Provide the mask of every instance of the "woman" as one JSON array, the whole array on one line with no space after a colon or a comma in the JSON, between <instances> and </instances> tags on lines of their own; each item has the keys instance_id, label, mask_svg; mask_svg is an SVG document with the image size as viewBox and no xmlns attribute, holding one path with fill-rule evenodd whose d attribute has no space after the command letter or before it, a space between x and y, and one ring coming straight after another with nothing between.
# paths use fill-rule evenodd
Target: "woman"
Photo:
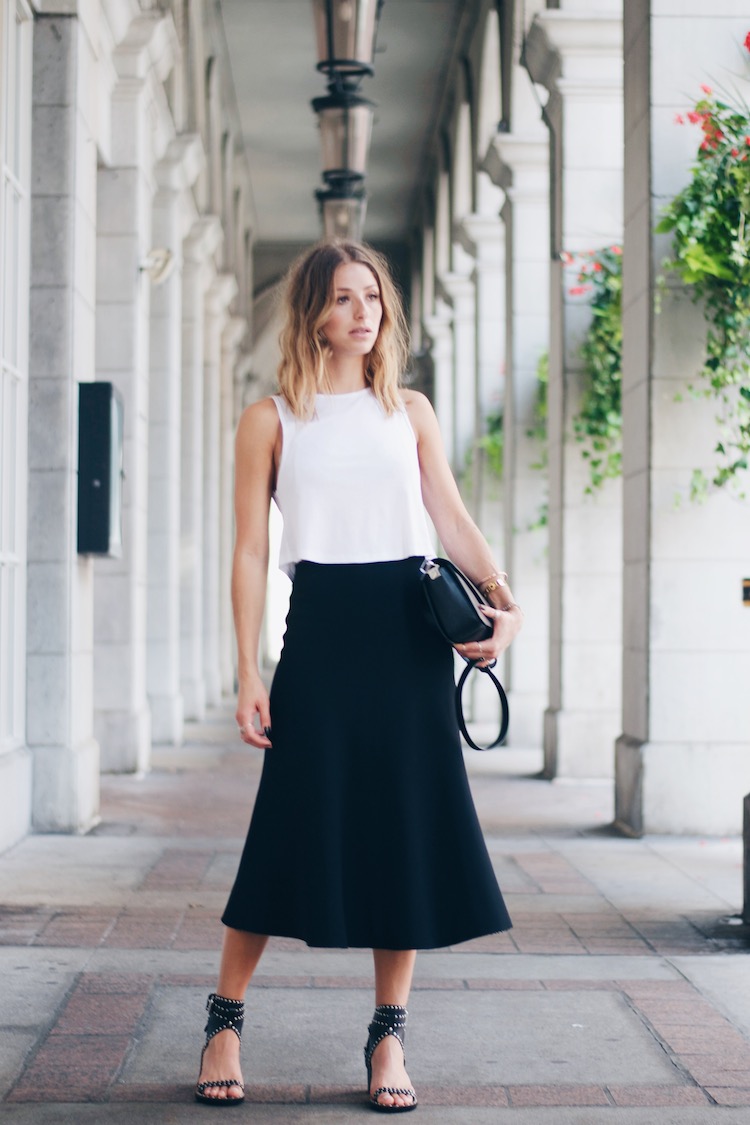
<instances>
[{"instance_id":1,"label":"woman","mask_svg":"<svg viewBox=\"0 0 750 1125\"><path fill-rule=\"evenodd\" d=\"M384 260L364 245L336 241L321 244L306 253L291 270L279 376L280 394L247 407L239 423L236 445L236 542L232 586L239 659L238 723L243 741L266 751L261 781L239 872L222 920L226 926L217 994L211 994L197 1100L222 1107L243 1101L239 1056L244 994L270 934L300 938L312 946L373 948L376 1007L365 1051L370 1105L381 1112L405 1112L418 1104L404 1066L403 1045L407 1003L417 949L441 947L509 928L510 922L490 864L469 792L453 709L453 656L424 613L418 566L432 553L425 507L449 556L490 593L491 639L459 646L462 656L486 664L498 657L521 627L522 614L460 497L443 451L435 414L423 394L397 388L408 354L404 315ZM294 579L284 645L269 699L256 663L268 567L268 510L274 497L284 516L280 566Z\"/></svg>"}]
</instances>

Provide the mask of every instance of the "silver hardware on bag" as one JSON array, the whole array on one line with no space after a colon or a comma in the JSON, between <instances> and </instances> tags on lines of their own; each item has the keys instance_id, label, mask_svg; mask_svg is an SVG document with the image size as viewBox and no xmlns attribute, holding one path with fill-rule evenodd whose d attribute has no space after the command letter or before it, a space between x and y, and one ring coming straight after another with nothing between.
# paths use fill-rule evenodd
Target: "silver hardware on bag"
<instances>
[{"instance_id":1,"label":"silver hardware on bag","mask_svg":"<svg viewBox=\"0 0 750 1125\"><path fill-rule=\"evenodd\" d=\"M433 580L439 578L441 573L439 564L436 560L432 560L425 558L420 567L420 572L426 576Z\"/></svg>"}]
</instances>

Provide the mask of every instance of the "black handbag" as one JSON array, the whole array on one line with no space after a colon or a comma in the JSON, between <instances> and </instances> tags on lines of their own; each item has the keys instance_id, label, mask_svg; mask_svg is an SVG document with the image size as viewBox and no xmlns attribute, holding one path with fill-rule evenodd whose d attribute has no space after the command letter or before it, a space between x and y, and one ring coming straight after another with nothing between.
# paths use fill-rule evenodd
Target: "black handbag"
<instances>
[{"instance_id":1,"label":"black handbag","mask_svg":"<svg viewBox=\"0 0 750 1125\"><path fill-rule=\"evenodd\" d=\"M492 626L478 606L490 604L470 579L456 566L447 559L440 558L426 559L420 568L422 586L430 619L445 640L452 645L489 639L493 632ZM466 665L456 686L455 697L456 716L461 733L469 745L476 750L494 749L503 742L507 734L509 719L508 701L502 685L491 669L494 665L479 668L476 662L464 657ZM469 735L463 711L462 696L465 684L473 668L489 676L498 691L501 707L500 729L496 738L486 747L479 746Z\"/></svg>"}]
</instances>

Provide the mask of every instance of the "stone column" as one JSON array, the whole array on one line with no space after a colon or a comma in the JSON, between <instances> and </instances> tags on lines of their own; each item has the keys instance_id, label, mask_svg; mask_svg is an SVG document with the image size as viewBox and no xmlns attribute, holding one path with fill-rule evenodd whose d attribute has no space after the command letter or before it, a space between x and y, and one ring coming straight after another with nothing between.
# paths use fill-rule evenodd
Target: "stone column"
<instances>
[{"instance_id":1,"label":"stone column","mask_svg":"<svg viewBox=\"0 0 750 1125\"><path fill-rule=\"evenodd\" d=\"M524 628L507 655L507 681L512 702L511 741L517 745L537 746L542 744L544 711L547 704L549 619L547 532L544 522L549 485L546 472L534 467L544 459L544 446L528 437L534 423L538 386L537 370L540 358L548 348L549 314L549 162L547 138L542 134L497 134L484 161L494 181L503 187L506 199L502 214L506 230L507 296L507 325L504 427L504 469L505 563L512 580L513 590L526 615Z\"/></svg>"},{"instance_id":2,"label":"stone column","mask_svg":"<svg viewBox=\"0 0 750 1125\"><path fill-rule=\"evenodd\" d=\"M115 383L124 399L123 555L119 560L97 560L95 567L95 731L101 747L103 771L145 771L150 760L151 718L146 689L146 611L148 483L149 330L150 285L140 265L151 247L153 183L151 176L151 94L147 65L148 33L157 31L159 20L136 19L112 57L119 76L112 95L112 139L109 165L100 168L98 180L96 377Z\"/></svg>"},{"instance_id":3,"label":"stone column","mask_svg":"<svg viewBox=\"0 0 750 1125\"><path fill-rule=\"evenodd\" d=\"M180 585L181 680L185 719L201 719L205 713L206 697L203 655L203 591L204 465L203 406L204 370L204 298L213 268L212 259L222 239L221 224L216 216L207 216L196 221L183 245L182 371L181 482L181 577Z\"/></svg>"},{"instance_id":4,"label":"stone column","mask_svg":"<svg viewBox=\"0 0 750 1125\"><path fill-rule=\"evenodd\" d=\"M580 346L590 315L587 305L568 296L569 278L563 274L559 256L563 250L576 252L622 241L622 143L621 20L610 1L603 9L546 10L537 15L526 39L525 61L533 81L546 85L551 94L544 114L550 130L554 173L552 209L554 259L551 271L549 412L548 417L549 475L550 657L549 707L544 719L545 772L549 776L611 776L613 772L613 741L620 726L621 636L621 481L608 481L596 497L584 496L588 473L578 445L570 436L581 393Z\"/></svg>"},{"instance_id":5,"label":"stone column","mask_svg":"<svg viewBox=\"0 0 750 1125\"><path fill-rule=\"evenodd\" d=\"M153 247L168 249L174 256L173 271L162 284L157 281L151 287L150 352L147 636L148 641L147 684L154 742L177 744L183 739L183 702L180 684L180 500L181 471L180 450L182 347L182 241L189 208L188 194L203 161L199 138L185 135L174 139L155 171L158 188L154 201L153 226Z\"/></svg>"},{"instance_id":6,"label":"stone column","mask_svg":"<svg viewBox=\"0 0 750 1125\"><path fill-rule=\"evenodd\" d=\"M442 301L438 301L435 314L425 317L424 324L425 331L431 342L431 353L434 369L434 407L440 427L448 461L452 466L455 460L454 431L453 374L453 336L451 326L450 311Z\"/></svg>"},{"instance_id":7,"label":"stone column","mask_svg":"<svg viewBox=\"0 0 750 1125\"><path fill-rule=\"evenodd\" d=\"M743 797L750 788L747 689L750 678L750 621L742 600L742 579L748 572L750 529L747 507L718 492L704 504L674 503L678 490L686 491L693 468L712 466L717 435L713 404L701 399L674 400L700 368L705 352L706 322L673 278L655 315L652 289L672 237L652 233L662 207L687 183L698 142L697 131L673 125L700 81L729 84L747 28L747 7L736 0L717 0L709 13L692 9L679 18L680 51L674 52L675 19L660 5L643 0L629 0L625 7L625 227L623 407L624 425L624 607L623 732L616 749L616 821L629 833L733 834L742 831Z\"/></svg>"},{"instance_id":8,"label":"stone column","mask_svg":"<svg viewBox=\"0 0 750 1125\"><path fill-rule=\"evenodd\" d=\"M453 375L452 379L453 409L453 455L452 468L459 481L465 476L468 458L474 451L477 421L476 392L476 299L474 283L470 276L453 272L444 275L438 280L453 310ZM474 508L473 495L469 498L470 506Z\"/></svg>"},{"instance_id":9,"label":"stone column","mask_svg":"<svg viewBox=\"0 0 750 1125\"><path fill-rule=\"evenodd\" d=\"M234 537L234 459L236 370L238 348L247 331L247 321L242 317L234 316L229 318L222 337L220 426L221 430L219 597L220 603L219 622L220 630L219 641L220 687L223 695L233 695L235 676L234 637L231 596L231 575Z\"/></svg>"},{"instance_id":10,"label":"stone column","mask_svg":"<svg viewBox=\"0 0 750 1125\"><path fill-rule=\"evenodd\" d=\"M93 255L96 227L96 54L82 21L75 17L37 14L34 24L30 308L30 339L27 636L27 741L33 756L33 826L40 832L85 832L97 820L99 805L99 748L93 733L93 563L77 554L78 428L78 382L94 379L95 276Z\"/></svg>"}]
</instances>

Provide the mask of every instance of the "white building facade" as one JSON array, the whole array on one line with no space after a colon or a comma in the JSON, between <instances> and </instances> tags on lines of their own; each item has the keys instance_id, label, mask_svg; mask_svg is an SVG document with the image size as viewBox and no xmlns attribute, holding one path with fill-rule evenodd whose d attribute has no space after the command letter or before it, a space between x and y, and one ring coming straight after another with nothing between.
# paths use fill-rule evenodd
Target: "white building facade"
<instances>
[{"instance_id":1,"label":"white building facade","mask_svg":"<svg viewBox=\"0 0 750 1125\"><path fill-rule=\"evenodd\" d=\"M708 465L716 438L711 404L675 400L701 366L706 325L679 285L670 282L657 315L653 300L668 238L653 234L662 205L687 182L697 136L672 124L690 89L733 69L750 24L739 0L719 0L708 13L675 0L473 0L462 6L455 46L435 102L434 124L400 257L409 263L413 345L440 419L448 455L467 500L510 574L527 623L505 662L514 744L541 748L546 778L605 777L614 785L618 825L624 832L731 833L741 829L742 798L750 789L750 728L743 688L750 678L750 608L742 603L742 581L750 572L749 504L712 493L704 505L673 505L696 464ZM98 820L100 771L146 771L153 743L180 744L185 720L199 719L234 688L230 605L233 434L240 409L274 386L276 281L294 248L265 245L265 260L280 263L253 285L260 238L252 203L252 161L244 147L219 9L207 0L0 0L0 849L31 831L85 832ZM573 426L583 381L580 346L592 317L588 300L574 294L567 256L617 243L623 249L622 474L591 496ZM97 559L77 552L79 386L111 382L124 402L122 557ZM538 374L549 369L545 417ZM270 628L263 641L272 658L279 642ZM474 715L490 717L479 692Z\"/></svg>"}]
</instances>

